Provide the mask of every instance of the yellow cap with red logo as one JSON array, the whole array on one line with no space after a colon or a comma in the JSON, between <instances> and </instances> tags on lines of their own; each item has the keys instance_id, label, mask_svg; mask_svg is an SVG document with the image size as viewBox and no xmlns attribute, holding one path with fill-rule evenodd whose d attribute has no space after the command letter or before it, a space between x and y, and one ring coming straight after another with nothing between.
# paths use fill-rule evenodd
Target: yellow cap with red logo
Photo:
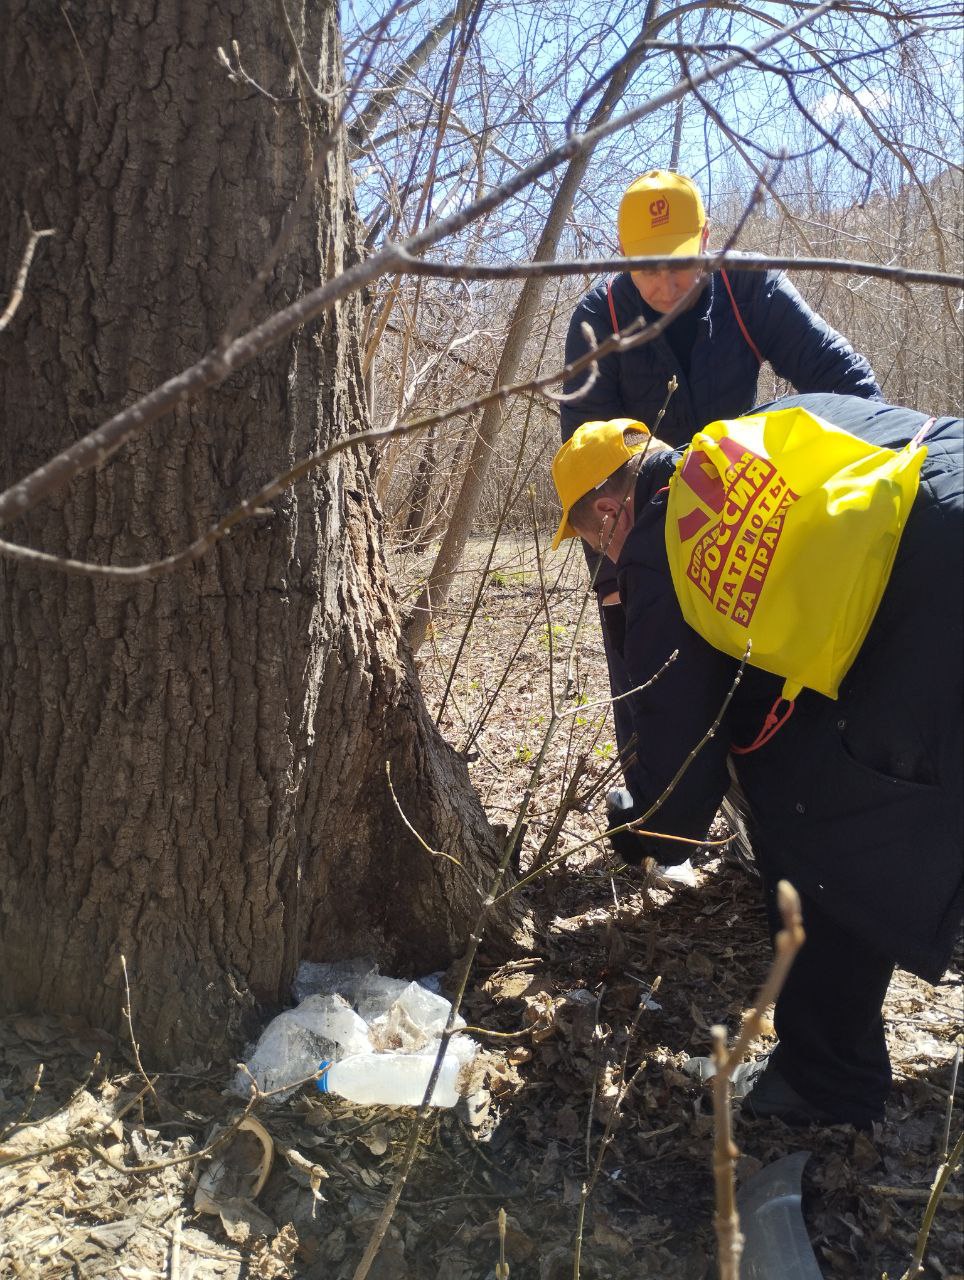
<instances>
[{"instance_id":1,"label":"yellow cap with red logo","mask_svg":"<svg viewBox=\"0 0 964 1280\"><path fill-rule=\"evenodd\" d=\"M550 547L555 551L563 540L581 536L569 520L571 508L584 496L601 485L638 452L646 452L651 442L650 433L645 424L633 419L615 419L607 421L593 421L581 424L569 439L565 441L555 455L551 467L553 479L562 507L562 517Z\"/></svg>"},{"instance_id":2,"label":"yellow cap with red logo","mask_svg":"<svg viewBox=\"0 0 964 1280\"><path fill-rule=\"evenodd\" d=\"M627 256L648 255L695 255L701 251L701 235L706 222L706 215L700 193L692 181L686 177L666 170L653 170L635 180L624 194L619 207L617 221L619 238L623 254Z\"/></svg>"}]
</instances>

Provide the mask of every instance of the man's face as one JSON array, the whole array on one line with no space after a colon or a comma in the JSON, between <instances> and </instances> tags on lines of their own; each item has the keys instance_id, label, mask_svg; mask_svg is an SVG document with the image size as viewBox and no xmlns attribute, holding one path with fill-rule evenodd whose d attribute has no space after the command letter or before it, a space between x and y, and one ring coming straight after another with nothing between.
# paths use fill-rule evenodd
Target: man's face
<instances>
[{"instance_id":1,"label":"man's face","mask_svg":"<svg viewBox=\"0 0 964 1280\"><path fill-rule=\"evenodd\" d=\"M677 269L669 268L631 272L632 281L645 302L658 314L666 314L675 307L689 290L693 288L703 276L703 269L698 266ZM708 223L703 230L699 252L705 252L709 230ZM696 292L685 310L689 310L699 299L700 293Z\"/></svg>"},{"instance_id":2,"label":"man's face","mask_svg":"<svg viewBox=\"0 0 964 1280\"><path fill-rule=\"evenodd\" d=\"M701 268L665 269L646 271L635 271L631 273L632 280L643 299L653 310L660 314L664 314L672 310L683 297L700 279L703 274ZM696 292L685 310L689 310L700 297Z\"/></svg>"}]
</instances>

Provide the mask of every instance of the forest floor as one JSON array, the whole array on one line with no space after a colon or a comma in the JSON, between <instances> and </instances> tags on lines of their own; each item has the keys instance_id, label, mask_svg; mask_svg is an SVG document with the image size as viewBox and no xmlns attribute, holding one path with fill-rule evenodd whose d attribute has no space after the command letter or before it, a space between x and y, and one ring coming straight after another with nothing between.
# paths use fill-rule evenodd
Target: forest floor
<instances>
[{"instance_id":1,"label":"forest floor","mask_svg":"<svg viewBox=\"0 0 964 1280\"><path fill-rule=\"evenodd\" d=\"M712 1174L713 1122L706 1090L681 1070L688 1057L708 1054L713 1023L735 1032L767 969L769 948L757 882L719 846L694 855L696 887L645 884L636 873L618 873L603 841L584 848L520 891L531 914L534 944L508 959L481 953L464 1013L484 1049L490 1102L471 1124L460 1108L434 1113L371 1277L381 1280L489 1280L497 1275L500 1207L507 1213L503 1242L511 1280L561 1280L572 1276L578 1236L583 1280L694 1280L716 1276ZM352 1276L401 1162L414 1111L353 1107L307 1087L286 1103L260 1106L256 1114L275 1150L274 1167L255 1202L240 1194L262 1151L256 1136L238 1134L229 1146L240 1193L211 1214L198 1212L196 1151L240 1109L224 1091L231 1063L201 1064L155 1078L149 1091L126 1047L86 1028L33 1016L0 1020L0 1278L166 1280ZM604 660L594 611L577 631L584 572L576 560L553 561L545 594L532 550L508 539L482 577L486 547L475 543L462 583L419 664L429 706L438 709L481 582L485 584L440 721L447 737L472 760L470 770L493 823L512 824L551 722L550 667L561 719L534 786L522 859L524 872L543 841L575 763L583 761L582 793L597 792L566 819L554 856L600 835L603 805L598 793L614 765ZM739 1183L790 1151L807 1150L803 1207L809 1237L826 1280L897 1280L907 1269L948 1128L952 1145L961 1131L964 1069L950 1098L954 1052L963 1044L961 954L937 988L898 971L885 1007L895 1083L886 1122L865 1134L844 1126L795 1130L781 1124L735 1120ZM960 1171L937 1212L922 1275L964 1278ZM609 1123L610 1139L578 1229L580 1198ZM614 1117L622 1062L634 1081Z\"/></svg>"}]
</instances>

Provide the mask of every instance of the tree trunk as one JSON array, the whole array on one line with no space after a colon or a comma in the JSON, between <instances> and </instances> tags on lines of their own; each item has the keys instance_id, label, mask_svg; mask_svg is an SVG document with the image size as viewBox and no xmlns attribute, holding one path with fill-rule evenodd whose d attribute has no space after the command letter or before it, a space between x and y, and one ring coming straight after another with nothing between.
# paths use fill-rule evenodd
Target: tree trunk
<instances>
[{"instance_id":1,"label":"tree trunk","mask_svg":"<svg viewBox=\"0 0 964 1280\"><path fill-rule=\"evenodd\" d=\"M409 497L409 508L404 529L406 540L418 540L420 550L422 540L419 536L425 523L427 511L427 504L436 468L435 449L435 439L436 431L434 423L428 430L423 447L423 451Z\"/></svg>"},{"instance_id":2,"label":"tree trunk","mask_svg":"<svg viewBox=\"0 0 964 1280\"><path fill-rule=\"evenodd\" d=\"M1 1007L71 1012L116 1031L123 997L118 955L127 956L137 1034L150 1063L160 1066L235 1049L249 1010L283 1001L296 961L373 953L389 971L426 971L446 962L462 947L493 865L494 841L460 759L434 734L415 682L380 549L369 454L346 452L188 569L134 587L0 562L0 905ZM26 237L24 215L58 233L42 243L20 311L0 339L0 489L210 348L261 261L335 107L298 104L292 54L270 6L213 7L164 1L11 0L0 61L7 92L0 128L0 281L12 281ZM357 343L360 306L352 299L153 429L11 528L10 539L72 558L124 564L154 559L181 547L274 473L367 422ZM331 154L311 205L256 304L257 319L354 259L357 236L342 148ZM328 95L342 83L335 0L287 1L310 70ZM465 869L424 852L402 825L386 785L386 761L404 811L432 846L458 854ZM237 39L245 72L280 103L220 67L215 50Z\"/></svg>"}]
</instances>

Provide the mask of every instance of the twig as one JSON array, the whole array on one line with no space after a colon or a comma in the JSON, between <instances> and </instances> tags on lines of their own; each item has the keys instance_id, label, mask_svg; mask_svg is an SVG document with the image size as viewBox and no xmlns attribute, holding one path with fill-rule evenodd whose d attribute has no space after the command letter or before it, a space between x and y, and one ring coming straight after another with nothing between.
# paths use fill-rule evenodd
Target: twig
<instances>
[{"instance_id":1,"label":"twig","mask_svg":"<svg viewBox=\"0 0 964 1280\"><path fill-rule=\"evenodd\" d=\"M581 1189L573 1263L573 1280L579 1280L581 1260L581 1253L586 1207L598 1178L606 1152L612 1140L614 1124L621 1106L640 1073L647 1064L642 1060L630 1079L626 1080L626 1068L631 1047L643 1013L649 1005L649 1001L661 986L661 976L657 976L645 996L641 996L628 1036L620 1065L621 1085L609 1115L591 1172ZM592 1103L590 1109L590 1123L592 1114ZM587 1157L588 1153L588 1139L587 1135Z\"/></svg>"},{"instance_id":2,"label":"twig","mask_svg":"<svg viewBox=\"0 0 964 1280\"><path fill-rule=\"evenodd\" d=\"M180 1280L180 1263L183 1216L178 1212L175 1216L171 1234L171 1245L169 1267L169 1280Z\"/></svg>"},{"instance_id":3,"label":"twig","mask_svg":"<svg viewBox=\"0 0 964 1280\"><path fill-rule=\"evenodd\" d=\"M877 1194L893 1199L925 1203L929 1201L933 1191L929 1188L919 1188L896 1186L881 1184L869 1184L867 1189ZM964 1195L943 1192L940 1197L941 1204L947 1207L959 1207L964 1205Z\"/></svg>"},{"instance_id":4,"label":"twig","mask_svg":"<svg viewBox=\"0 0 964 1280\"><path fill-rule=\"evenodd\" d=\"M540 601L546 621L546 633L548 657L548 685L550 716L554 721L557 716L554 686L554 639L552 613L546 588L539 534L538 519L535 502L535 488L530 485L528 490L529 508L540 593Z\"/></svg>"},{"instance_id":5,"label":"twig","mask_svg":"<svg viewBox=\"0 0 964 1280\"><path fill-rule=\"evenodd\" d=\"M950 1155L939 1167L930 1193L917 1239L913 1258L910 1266L900 1280L914 1280L923 1273L923 1260L929 1235L937 1209L947 1183L964 1153L964 1131L962 1131Z\"/></svg>"},{"instance_id":6,"label":"twig","mask_svg":"<svg viewBox=\"0 0 964 1280\"><path fill-rule=\"evenodd\" d=\"M365 1280L379 1251L417 1155L421 1138L431 1111L429 1103L439 1077L450 1038L456 1029L455 1025L485 928L485 917L497 899L498 890L506 871L519 834L525 811L523 804L514 829L507 836L491 884L469 938L458 981L433 1067L427 1082L423 1100L418 1109L403 1156L388 1196L353 1275L353 1280Z\"/></svg>"},{"instance_id":7,"label":"twig","mask_svg":"<svg viewBox=\"0 0 964 1280\"><path fill-rule=\"evenodd\" d=\"M539 780L549 746L559 723L559 716L551 717L516 814L515 824L506 836L499 861L469 940L462 962L459 978L434 1064L403 1157L388 1197L352 1279L365 1280L378 1253L416 1157L420 1138L429 1112L428 1102L434 1090L467 986L469 977L484 933L487 913L505 897L499 890L526 819L534 790ZM588 597L584 599L574 632L574 644L586 609Z\"/></svg>"},{"instance_id":8,"label":"twig","mask_svg":"<svg viewBox=\"0 0 964 1280\"><path fill-rule=\"evenodd\" d=\"M403 823L422 848L433 857L446 859L460 868L468 877L474 888L478 889L468 872L463 862L450 853L431 847L412 824L405 813L395 791L391 777L391 760L386 760L385 768L387 782L392 800Z\"/></svg>"},{"instance_id":9,"label":"twig","mask_svg":"<svg viewBox=\"0 0 964 1280\"><path fill-rule=\"evenodd\" d=\"M49 1147L35 1149L0 1158L0 1169L19 1164L29 1160L37 1160L76 1147L85 1147L85 1140L75 1135L71 1135L64 1141ZM145 1095L150 1090L145 1086L141 1091L128 1101L114 1117L98 1131L97 1136L103 1137L108 1135L114 1123L128 1113ZM155 1084L159 1077L155 1076L151 1084Z\"/></svg>"},{"instance_id":10,"label":"twig","mask_svg":"<svg viewBox=\"0 0 964 1280\"><path fill-rule=\"evenodd\" d=\"M716 252L698 255L612 257L603 259L555 260L497 265L473 263L452 264L426 259L410 260L405 267L408 274L433 277L486 280L525 279L534 277L586 275L591 277L671 266L684 270L700 266L713 271L729 268L734 270L760 272L774 269L867 276L903 284L927 284L959 289L964 288L964 275L951 272L922 270L914 268L835 258L808 258L767 255L749 257L735 252Z\"/></svg>"},{"instance_id":11,"label":"twig","mask_svg":"<svg viewBox=\"0 0 964 1280\"><path fill-rule=\"evenodd\" d=\"M20 1129L30 1127L29 1116L39 1091L40 1082L44 1071L44 1064L40 1064L32 1090L32 1097L28 1102L20 1118L5 1129L0 1131L0 1143L5 1142ZM80 1084L63 1104L40 1121L34 1121L35 1124L46 1123L62 1112L67 1111L85 1090L100 1063L101 1057L99 1051L95 1055L88 1073Z\"/></svg>"},{"instance_id":12,"label":"twig","mask_svg":"<svg viewBox=\"0 0 964 1280\"><path fill-rule=\"evenodd\" d=\"M500 1207L498 1213L499 1251L499 1259L495 1269L495 1280L509 1280L510 1270L505 1258L506 1230L506 1213L504 1207Z\"/></svg>"},{"instance_id":13,"label":"twig","mask_svg":"<svg viewBox=\"0 0 964 1280\"><path fill-rule=\"evenodd\" d=\"M144 1174L203 1159L222 1146L241 1126L251 1113L256 1103L267 1096L254 1088L251 1098L244 1109L228 1126L218 1131L214 1138L202 1148L180 1156L172 1157L145 1164L131 1166L115 1162L103 1150L96 1146L93 1139L80 1138L73 1144L85 1150L115 1171L127 1174ZM316 1079L319 1072L303 1081ZM288 1089L296 1086L287 1085L283 1089ZM143 1097L146 1089L138 1096Z\"/></svg>"},{"instance_id":14,"label":"twig","mask_svg":"<svg viewBox=\"0 0 964 1280\"><path fill-rule=\"evenodd\" d=\"M74 28L64 4L60 3L59 8L69 30L82 65L89 92L94 105L95 116L99 115L99 106L90 74L86 58L81 47Z\"/></svg>"},{"instance_id":15,"label":"twig","mask_svg":"<svg viewBox=\"0 0 964 1280\"><path fill-rule=\"evenodd\" d=\"M616 834L630 831L636 835L690 846L694 848L709 847L720 847L726 845L732 837L727 837L716 840L709 840L705 838L685 837L648 829L639 829L637 820L617 827L611 828L585 840L575 846L548 860L539 867L518 880L495 899L495 904L512 895L519 889L566 860L574 856L589 847L609 839Z\"/></svg>"},{"instance_id":16,"label":"twig","mask_svg":"<svg viewBox=\"0 0 964 1280\"><path fill-rule=\"evenodd\" d=\"M0 1129L0 1143L4 1142L13 1134L23 1128L28 1126L30 1114L41 1092L41 1084L45 1070L45 1064L41 1062L37 1066L34 1080L18 1119L11 1122L8 1127Z\"/></svg>"},{"instance_id":17,"label":"twig","mask_svg":"<svg viewBox=\"0 0 964 1280\"><path fill-rule=\"evenodd\" d=\"M469 612L468 618L453 659L436 717L436 727L440 725L443 712L476 615L480 607L487 582L489 572L506 519L523 485L527 483L538 461L538 456L533 458L524 475L519 477L529 436L533 404L531 400L526 409L511 475L508 480L506 501L502 505L490 544L483 572ZM482 712L481 719L472 730L463 750L467 750L473 740L478 734L493 705L491 701L489 707ZM548 345L550 329L547 325L537 365L541 365ZM498 686L495 696L501 691L515 657L521 647L521 641Z\"/></svg>"},{"instance_id":18,"label":"twig","mask_svg":"<svg viewBox=\"0 0 964 1280\"><path fill-rule=\"evenodd\" d=\"M751 653L751 645L748 641L744 654L715 719L697 743L688 754L673 777L657 800L636 820L619 829L633 830L640 834L647 834L640 829L655 814L672 793L696 757L717 731L742 679L746 664ZM676 658L676 650L670 660ZM699 844L706 841L694 841Z\"/></svg>"},{"instance_id":19,"label":"twig","mask_svg":"<svg viewBox=\"0 0 964 1280\"><path fill-rule=\"evenodd\" d=\"M954 1101L958 1075L962 1057L962 1049L960 1045L956 1050L953 1061L947 1103L944 1129L941 1148L941 1158L946 1159L948 1149Z\"/></svg>"},{"instance_id":20,"label":"twig","mask_svg":"<svg viewBox=\"0 0 964 1280\"><path fill-rule=\"evenodd\" d=\"M418 432L438 423L461 417L482 406L527 391L539 390L594 365L599 355L628 349L657 337L673 314L669 313L659 321L630 336L614 336L559 371L518 384L502 386L470 402L405 423L384 428L374 428L342 437L316 453L301 459L232 510L182 551L153 562L130 566L102 565L53 555L0 540L0 555L71 574L137 581L169 573L201 556L243 520L270 513L265 504L341 452ZM0 495L0 524L26 511L63 482L91 466L103 462L139 428L160 415L157 404L194 398L195 379L201 378L205 387L221 381L219 357L211 354L177 378L173 379L58 455ZM582 396L590 384L586 382L573 396ZM122 422L128 424L118 436ZM131 417L140 419L132 427ZM173 387L183 384L175 395Z\"/></svg>"},{"instance_id":21,"label":"twig","mask_svg":"<svg viewBox=\"0 0 964 1280\"><path fill-rule=\"evenodd\" d=\"M242 82L248 85L274 105L279 106L299 99L290 97L282 99L271 93L253 78L245 69L242 64L240 46L238 40L231 40L231 49L235 59L233 64L222 46L218 46L216 50L216 58L220 65L227 71L229 80L235 83Z\"/></svg>"},{"instance_id":22,"label":"twig","mask_svg":"<svg viewBox=\"0 0 964 1280\"><path fill-rule=\"evenodd\" d=\"M56 234L56 230L52 228L36 231L32 229L28 218L29 239L19 267L10 299L0 318L0 333L7 328L23 300L27 277L39 240Z\"/></svg>"},{"instance_id":23,"label":"twig","mask_svg":"<svg viewBox=\"0 0 964 1280\"><path fill-rule=\"evenodd\" d=\"M779 881L777 888L777 901L784 927L775 939L775 954L766 978L732 1048L727 1052L725 1027L715 1025L711 1031L716 1072L712 1080L715 1139L713 1161L716 1205L714 1219L718 1248L718 1264L720 1280L739 1280L743 1239L736 1203L734 1168L739 1152L733 1141L730 1102L730 1088L733 1071L742 1060L752 1039L759 1034L765 1012L781 990L794 959L805 939L798 895L788 881Z\"/></svg>"},{"instance_id":24,"label":"twig","mask_svg":"<svg viewBox=\"0 0 964 1280\"><path fill-rule=\"evenodd\" d=\"M578 787L586 771L587 759L586 754L578 754L573 770L549 828L533 860L533 869L541 867L557 841L567 817L577 804Z\"/></svg>"},{"instance_id":25,"label":"twig","mask_svg":"<svg viewBox=\"0 0 964 1280\"><path fill-rule=\"evenodd\" d=\"M657 414L653 423L650 429L652 436L658 436L659 428L662 420L665 415L672 397L678 389L678 379L674 373L667 382L667 393L663 403Z\"/></svg>"},{"instance_id":26,"label":"twig","mask_svg":"<svg viewBox=\"0 0 964 1280\"><path fill-rule=\"evenodd\" d=\"M597 1050L595 1056L593 1078L589 1107L587 1111L585 1141L586 1159L586 1173L588 1178L591 1171L591 1144L592 1122L599 1075L599 1069L602 1065L601 1059L600 1046ZM605 984L601 984L597 993L593 1019L594 1037L596 1027L598 1029L601 1006L606 990Z\"/></svg>"},{"instance_id":27,"label":"twig","mask_svg":"<svg viewBox=\"0 0 964 1280\"><path fill-rule=\"evenodd\" d=\"M713 1168L715 1191L714 1227L717 1237L719 1275L722 1280L739 1280L741 1259L744 1242L736 1203L734 1169L739 1152L732 1139L732 1119L730 1107L730 1073L727 1069L726 1032L724 1027L716 1025L711 1028L713 1043L713 1059L716 1066L716 1073L713 1079L714 1141Z\"/></svg>"},{"instance_id":28,"label":"twig","mask_svg":"<svg viewBox=\"0 0 964 1280\"><path fill-rule=\"evenodd\" d=\"M122 1015L127 1025L134 1058L138 1072L147 1085L159 1114L161 1114L160 1103L154 1088L145 1071L139 1053L139 1046L135 1038L132 1020L131 995L125 956L121 953L120 961L125 990L125 1002L122 1008Z\"/></svg>"},{"instance_id":29,"label":"twig","mask_svg":"<svg viewBox=\"0 0 964 1280\"><path fill-rule=\"evenodd\" d=\"M30 1160L35 1160L73 1148L83 1149L115 1171L128 1174L144 1174L203 1159L217 1149L233 1135L250 1115L257 1104L278 1095L316 1081L325 1074L327 1067L270 1091L261 1091L252 1079L251 1095L243 1110L204 1147L186 1154L142 1165L127 1165L115 1163L96 1143L109 1134L114 1123L125 1116L149 1092L153 1094L159 1075L148 1079L144 1087L120 1109L114 1117L91 1137L75 1134L58 1144L20 1153L0 1159L0 1169Z\"/></svg>"}]
</instances>

